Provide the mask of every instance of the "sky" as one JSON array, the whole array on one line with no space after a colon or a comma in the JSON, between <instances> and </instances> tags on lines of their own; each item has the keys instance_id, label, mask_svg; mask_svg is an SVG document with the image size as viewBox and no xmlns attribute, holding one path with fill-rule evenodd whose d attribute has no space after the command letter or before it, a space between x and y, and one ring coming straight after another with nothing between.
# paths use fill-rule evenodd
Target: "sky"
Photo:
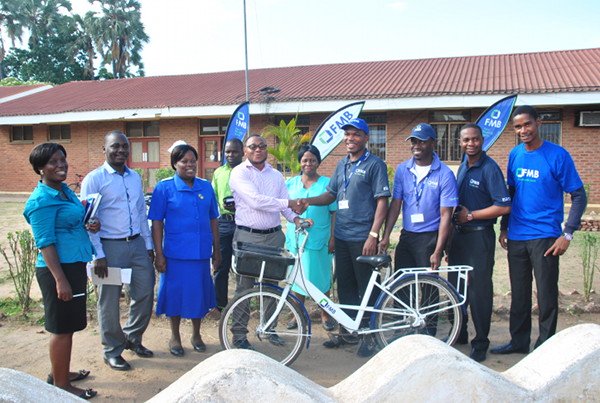
<instances>
[{"instance_id":1,"label":"sky","mask_svg":"<svg viewBox=\"0 0 600 403\"><path fill-rule=\"evenodd\" d=\"M250 69L320 64L531 52L600 47L600 0L296 0L246 0L248 63ZM179 75L244 69L244 35L243 0L142 0L142 21L150 38L142 53L146 76ZM83 13L89 6L88 0L71 0L76 12Z\"/></svg>"}]
</instances>

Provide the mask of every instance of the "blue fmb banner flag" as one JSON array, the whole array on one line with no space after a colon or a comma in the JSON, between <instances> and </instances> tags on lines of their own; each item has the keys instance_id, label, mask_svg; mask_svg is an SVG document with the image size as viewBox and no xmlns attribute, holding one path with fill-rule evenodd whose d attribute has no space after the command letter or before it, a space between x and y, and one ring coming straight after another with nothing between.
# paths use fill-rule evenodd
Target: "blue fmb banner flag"
<instances>
[{"instance_id":1,"label":"blue fmb banner flag","mask_svg":"<svg viewBox=\"0 0 600 403\"><path fill-rule=\"evenodd\" d=\"M358 117L364 105L365 101L361 101L347 105L333 113L318 127L311 141L311 144L318 148L321 155L321 159L323 159L343 140L344 132L341 127L351 120Z\"/></svg>"},{"instance_id":2,"label":"blue fmb banner flag","mask_svg":"<svg viewBox=\"0 0 600 403\"><path fill-rule=\"evenodd\" d=\"M224 142L222 148L222 165L226 163L225 154L225 146L228 141L236 138L243 141L250 128L250 123L249 102L246 101L238 106L232 115L229 121Z\"/></svg>"},{"instance_id":3,"label":"blue fmb banner flag","mask_svg":"<svg viewBox=\"0 0 600 403\"><path fill-rule=\"evenodd\" d=\"M484 111L481 116L477 119L476 124L481 127L484 140L483 146L483 150L486 151L494 144L501 134L509 121L511 116L512 110L517 98L516 94L504 98L495 103Z\"/></svg>"}]
</instances>

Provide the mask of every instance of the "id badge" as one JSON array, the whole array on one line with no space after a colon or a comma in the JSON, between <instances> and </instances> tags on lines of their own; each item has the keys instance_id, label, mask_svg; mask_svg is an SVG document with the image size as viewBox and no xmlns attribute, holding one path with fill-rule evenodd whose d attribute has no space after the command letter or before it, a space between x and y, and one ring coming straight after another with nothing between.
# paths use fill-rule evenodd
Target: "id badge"
<instances>
[{"instance_id":1,"label":"id badge","mask_svg":"<svg viewBox=\"0 0 600 403\"><path fill-rule=\"evenodd\" d=\"M346 199L341 199L343 200L339 200L338 205L338 209L348 209L349 207L349 201Z\"/></svg>"},{"instance_id":2,"label":"id badge","mask_svg":"<svg viewBox=\"0 0 600 403\"><path fill-rule=\"evenodd\" d=\"M411 215L411 222L414 224L419 223L423 223L424 221L424 215L421 213L416 213Z\"/></svg>"}]
</instances>

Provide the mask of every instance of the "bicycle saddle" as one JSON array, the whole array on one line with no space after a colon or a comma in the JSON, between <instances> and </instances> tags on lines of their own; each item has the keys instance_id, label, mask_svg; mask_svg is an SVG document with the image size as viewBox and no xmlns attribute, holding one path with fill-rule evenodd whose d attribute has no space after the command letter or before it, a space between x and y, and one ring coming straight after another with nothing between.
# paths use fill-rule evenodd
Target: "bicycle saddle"
<instances>
[{"instance_id":1,"label":"bicycle saddle","mask_svg":"<svg viewBox=\"0 0 600 403\"><path fill-rule=\"evenodd\" d=\"M357 257L357 262L361 263L365 263L370 265L374 267L379 267L389 265L391 262L391 256L386 254L384 255L362 256Z\"/></svg>"}]
</instances>

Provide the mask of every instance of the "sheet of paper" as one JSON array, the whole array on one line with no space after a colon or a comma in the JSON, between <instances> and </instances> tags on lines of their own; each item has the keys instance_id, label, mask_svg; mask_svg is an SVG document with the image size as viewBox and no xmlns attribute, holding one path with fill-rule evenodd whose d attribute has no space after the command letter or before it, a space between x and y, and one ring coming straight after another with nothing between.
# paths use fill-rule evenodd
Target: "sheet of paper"
<instances>
[{"instance_id":1,"label":"sheet of paper","mask_svg":"<svg viewBox=\"0 0 600 403\"><path fill-rule=\"evenodd\" d=\"M98 285L116 285L129 284L131 281L131 277L132 269L130 268L108 267L108 273L107 277L102 278L98 276L92 271L92 267L88 263L87 268L87 276L91 279L93 284Z\"/></svg>"}]
</instances>

